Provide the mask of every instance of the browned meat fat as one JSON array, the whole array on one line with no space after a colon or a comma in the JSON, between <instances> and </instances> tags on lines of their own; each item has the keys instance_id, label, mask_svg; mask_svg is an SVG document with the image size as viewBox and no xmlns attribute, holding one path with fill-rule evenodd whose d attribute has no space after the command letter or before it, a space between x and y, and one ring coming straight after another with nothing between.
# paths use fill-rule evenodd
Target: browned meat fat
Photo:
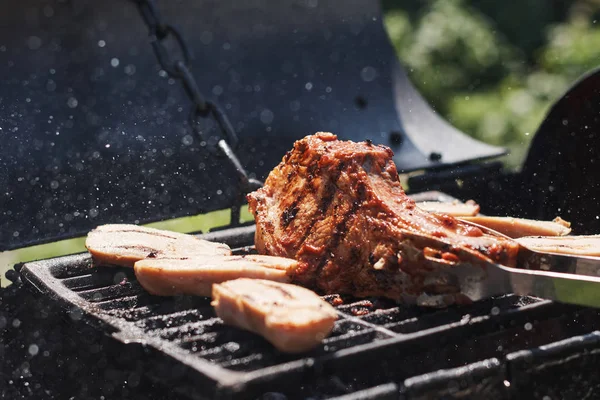
<instances>
[{"instance_id":1,"label":"browned meat fat","mask_svg":"<svg viewBox=\"0 0 600 400\"><path fill-rule=\"evenodd\" d=\"M340 141L334 134L320 132L297 141L278 166L271 171L263 187L247 196L256 224L255 246L259 253L297 259L299 263L292 276L294 282L327 294L335 293L350 294L361 297L381 296L408 303L415 303L422 294L444 295L447 303L465 298L450 284L441 284L430 278L435 271L463 262L477 264L484 260L515 266L518 244L495 235L487 234L449 215L431 213L421 209L404 192L389 148L369 142Z\"/></svg>"},{"instance_id":2,"label":"browned meat fat","mask_svg":"<svg viewBox=\"0 0 600 400\"><path fill-rule=\"evenodd\" d=\"M319 345L323 339L329 335L332 330L337 317L335 309L310 290L295 285L255 279L237 279L214 285L212 294L214 307L217 315L227 324L259 334L281 351L289 353L296 353L308 351Z\"/></svg>"},{"instance_id":3,"label":"browned meat fat","mask_svg":"<svg viewBox=\"0 0 600 400\"><path fill-rule=\"evenodd\" d=\"M574 236L541 236L523 237L516 239L523 246L535 251L551 253L557 253L581 256L600 257L600 235L576 235Z\"/></svg>"},{"instance_id":4,"label":"browned meat fat","mask_svg":"<svg viewBox=\"0 0 600 400\"><path fill-rule=\"evenodd\" d=\"M187 257L147 258L136 262L134 266L135 275L140 284L151 294L163 296L172 296L182 294L204 296L211 296L212 284L239 278L253 278L284 282L289 282L287 271L298 264L295 260L285 258L259 255L229 256L199 256Z\"/></svg>"},{"instance_id":5,"label":"browned meat fat","mask_svg":"<svg viewBox=\"0 0 600 400\"><path fill-rule=\"evenodd\" d=\"M534 220L510 217L488 216L465 216L460 218L486 227L501 233L512 238L518 238L526 236L563 236L568 235L571 231L569 225L565 225L564 220L560 219L564 222Z\"/></svg>"},{"instance_id":6,"label":"browned meat fat","mask_svg":"<svg viewBox=\"0 0 600 400\"><path fill-rule=\"evenodd\" d=\"M474 216L478 214L480 210L480 206L473 202L460 203L458 202L451 203L432 201L425 201L421 202L417 202L416 205L421 209L431 212L438 213L455 216L455 217L468 216Z\"/></svg>"},{"instance_id":7,"label":"browned meat fat","mask_svg":"<svg viewBox=\"0 0 600 400\"><path fill-rule=\"evenodd\" d=\"M129 224L106 224L98 227L88 233L85 244L95 264L133 267L134 263L151 255L156 256L172 255L174 254L179 256L196 254L209 255L231 255L231 249L226 244L209 242L195 237L191 235Z\"/></svg>"}]
</instances>

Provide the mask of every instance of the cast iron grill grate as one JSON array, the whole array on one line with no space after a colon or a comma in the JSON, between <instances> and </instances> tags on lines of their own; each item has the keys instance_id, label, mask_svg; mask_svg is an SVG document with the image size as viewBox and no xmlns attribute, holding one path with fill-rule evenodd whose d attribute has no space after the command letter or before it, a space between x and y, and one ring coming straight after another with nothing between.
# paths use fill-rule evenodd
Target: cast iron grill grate
<instances>
[{"instance_id":1,"label":"cast iron grill grate","mask_svg":"<svg viewBox=\"0 0 600 400\"><path fill-rule=\"evenodd\" d=\"M143 347L149 376L165 383L191 398L255 398L266 392L282 392L291 398L300 397L328 398L366 389L374 385L376 390L389 390L388 382L403 382L409 378L441 369L458 368L470 363L487 362L468 371L496 371L498 362L513 352L528 349L578 334L588 333L597 328L598 315L597 311L558 304L534 298L508 295L466 306L438 310L399 306L382 299L357 300L336 295L324 296L338 310L339 318L331 335L315 351L300 355L287 355L278 352L261 337L223 324L213 311L209 299L187 296L165 298L148 295L139 284L131 269L114 267L92 267L88 253L26 263L21 270L23 280L62 304L72 319L93 324L115 338L119 344ZM251 244L253 226L230 231L223 231L209 238L237 246L235 253L252 252ZM287 388L296 388L289 394Z\"/></svg>"}]
</instances>

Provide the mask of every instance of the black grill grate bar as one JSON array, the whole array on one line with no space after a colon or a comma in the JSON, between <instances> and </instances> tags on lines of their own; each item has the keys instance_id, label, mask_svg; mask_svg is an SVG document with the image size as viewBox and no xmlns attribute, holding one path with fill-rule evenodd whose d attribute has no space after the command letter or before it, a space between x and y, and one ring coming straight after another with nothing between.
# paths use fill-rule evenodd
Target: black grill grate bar
<instances>
[{"instance_id":1,"label":"black grill grate bar","mask_svg":"<svg viewBox=\"0 0 600 400\"><path fill-rule=\"evenodd\" d=\"M444 325L404 335L393 332L393 339L387 339L357 347L353 347L339 350L331 360L334 364L342 362L348 363L355 359L360 359L365 352L370 353L375 360L379 357L388 357L392 354L403 354L415 350L414 346L417 342L419 348L425 348L460 338L476 337L485 333L491 333L499 323L498 317L502 318L501 322L508 323L511 319L518 318L523 322L535 318L541 318L550 315L556 316L561 315L561 309L557 308L555 304L550 302L540 302L522 308L513 313L505 312L477 323L469 323L467 320ZM385 329L386 334L391 330ZM398 338L402 339L399 343Z\"/></svg>"},{"instance_id":2,"label":"black grill grate bar","mask_svg":"<svg viewBox=\"0 0 600 400\"><path fill-rule=\"evenodd\" d=\"M361 345L390 338L391 336L385 334L379 331L371 330L367 330L356 333L350 333L327 339L323 341L322 347L325 352L332 353L342 349Z\"/></svg>"},{"instance_id":3,"label":"black grill grate bar","mask_svg":"<svg viewBox=\"0 0 600 400\"><path fill-rule=\"evenodd\" d=\"M344 316L339 316L338 320L335 322L334 327L332 331L328 337L330 338L339 336L345 334L355 332L359 332L364 330L371 329L369 327L363 324L359 324L353 321L347 320Z\"/></svg>"},{"instance_id":4,"label":"black grill grate bar","mask_svg":"<svg viewBox=\"0 0 600 400\"><path fill-rule=\"evenodd\" d=\"M108 299L110 300L96 302L95 305L99 308L106 311L113 310L120 310L137 306L141 300L139 295L132 295L114 299Z\"/></svg>"},{"instance_id":5,"label":"black grill grate bar","mask_svg":"<svg viewBox=\"0 0 600 400\"><path fill-rule=\"evenodd\" d=\"M89 279L89 283L94 284L99 288L117 283L126 282L129 280L136 280L134 271L132 268L122 267L91 267L86 269L84 274L62 279L62 282L68 283L76 278Z\"/></svg>"},{"instance_id":6,"label":"black grill grate bar","mask_svg":"<svg viewBox=\"0 0 600 400\"><path fill-rule=\"evenodd\" d=\"M397 333L401 333L405 334L414 332L420 329L408 329L404 328L408 326L408 327L419 324L420 322L419 318L415 317L409 319L403 320L396 322L392 322L384 324L384 328L385 327ZM437 323L434 325L429 326L429 328L440 325L442 324Z\"/></svg>"},{"instance_id":7,"label":"black grill grate bar","mask_svg":"<svg viewBox=\"0 0 600 400\"><path fill-rule=\"evenodd\" d=\"M566 312L568 309L572 309L572 306L556 303L546 300L535 303L520 307L521 308L507 310L496 315L488 315L480 316L464 321L465 324L473 326L487 322L500 325L510 325L514 326L518 323L532 323L540 319L545 319L554 316L560 315L562 311Z\"/></svg>"},{"instance_id":8,"label":"black grill grate bar","mask_svg":"<svg viewBox=\"0 0 600 400\"><path fill-rule=\"evenodd\" d=\"M353 322L357 324L362 325L369 328L382 334L386 337L397 337L400 335L390 330L386 328L388 327L378 325L371 323L359 318L348 314L338 310L337 313L345 319Z\"/></svg>"},{"instance_id":9,"label":"black grill grate bar","mask_svg":"<svg viewBox=\"0 0 600 400\"><path fill-rule=\"evenodd\" d=\"M398 333L407 334L432 328L445 324L460 323L472 323L479 317L498 317L502 314L516 310L527 310L526 306L521 306L518 296L508 296L498 299L498 302L488 302L476 304L467 311L461 308L450 308L427 314L420 317L397 321L386 322L383 326ZM541 300L536 303L531 304L550 304L550 302L543 303Z\"/></svg>"},{"instance_id":10,"label":"black grill grate bar","mask_svg":"<svg viewBox=\"0 0 600 400\"><path fill-rule=\"evenodd\" d=\"M158 315L154 312L149 317L136 322L137 326L147 331L159 331L165 329L178 327L191 322L198 323L214 323L216 318L212 309L201 309L194 308L192 309L169 313L162 313Z\"/></svg>"},{"instance_id":11,"label":"black grill grate bar","mask_svg":"<svg viewBox=\"0 0 600 400\"><path fill-rule=\"evenodd\" d=\"M97 285L93 278L92 274L88 273L83 275L66 278L61 280L64 285L68 288L74 291L84 290L90 288L97 288Z\"/></svg>"},{"instance_id":12,"label":"black grill grate bar","mask_svg":"<svg viewBox=\"0 0 600 400\"><path fill-rule=\"evenodd\" d=\"M144 319L151 315L154 315L154 311L150 307L146 306L140 307L133 307L128 310L124 310L117 308L110 310L105 310L104 313L111 316L121 318L129 322L133 322L134 323Z\"/></svg>"},{"instance_id":13,"label":"black grill grate bar","mask_svg":"<svg viewBox=\"0 0 600 400\"><path fill-rule=\"evenodd\" d=\"M199 342L200 343L204 343L211 344L215 342L218 335L218 332L208 332L199 335L195 335L182 339L178 342L179 346L185 349L195 352L199 350L193 346L197 346Z\"/></svg>"},{"instance_id":14,"label":"black grill grate bar","mask_svg":"<svg viewBox=\"0 0 600 400\"><path fill-rule=\"evenodd\" d=\"M93 269L90 255L86 252L68 256L64 256L59 264L53 268L51 265L52 275L58 279L62 279L84 275L90 274L92 267Z\"/></svg>"},{"instance_id":15,"label":"black grill grate bar","mask_svg":"<svg viewBox=\"0 0 600 400\"><path fill-rule=\"evenodd\" d=\"M396 323L400 325L405 325L417 321L430 321L437 325L444 323L449 323L459 321L466 315L470 316L487 315L523 306L522 301L518 296L512 295L508 295L492 300L485 300L471 305L468 309L463 307L451 307L437 310L433 309L429 310L417 309L414 307L395 307L370 311L361 316L359 311L358 317L368 322L378 325L384 325L392 323ZM352 305L346 306L352 310L357 308ZM358 309L363 312L368 309Z\"/></svg>"},{"instance_id":16,"label":"black grill grate bar","mask_svg":"<svg viewBox=\"0 0 600 400\"><path fill-rule=\"evenodd\" d=\"M414 306L405 306L400 310L397 308L399 304L391 301L387 302L379 301L374 299L375 300L357 300L350 303L337 306L338 310L358 316L365 312L369 312L375 309L379 310L396 309L405 313L407 318L411 316L420 315L427 311L422 308L419 309Z\"/></svg>"},{"instance_id":17,"label":"black grill grate bar","mask_svg":"<svg viewBox=\"0 0 600 400\"><path fill-rule=\"evenodd\" d=\"M249 341L241 344L237 341L230 341L222 342L217 336L216 341L217 345L210 348L197 350L193 355L210 361L221 366L225 363L229 363L235 360L239 360L249 358L253 359L255 363L260 360L263 364L255 366L258 368L263 367L264 360L268 358L271 362L281 357L277 357L273 351L269 351L269 346L264 339L258 337L249 339ZM249 365L245 365L247 370Z\"/></svg>"},{"instance_id":18,"label":"black grill grate bar","mask_svg":"<svg viewBox=\"0 0 600 400\"><path fill-rule=\"evenodd\" d=\"M171 313L178 309L187 307L188 309L193 303L195 307L197 304L192 301L191 304L182 305L171 298L162 298L148 294L138 288L137 294L128 294L123 297L95 303L99 307L104 310L118 310L125 313L135 310L147 309L151 309L152 315Z\"/></svg>"},{"instance_id":19,"label":"black grill grate bar","mask_svg":"<svg viewBox=\"0 0 600 400\"><path fill-rule=\"evenodd\" d=\"M167 314L155 315L146 319L145 318L145 322L149 324L156 322L165 322L164 319L169 317L169 320L172 320L180 318L186 318L189 316L201 316L198 309L187 309L185 310L178 311L171 313Z\"/></svg>"},{"instance_id":20,"label":"black grill grate bar","mask_svg":"<svg viewBox=\"0 0 600 400\"><path fill-rule=\"evenodd\" d=\"M344 332L344 333L336 335L331 335L321 341L325 344L330 344L342 340L346 340L356 338L362 335L367 335L369 334L374 335L377 331L367 328L363 328L365 329Z\"/></svg>"},{"instance_id":21,"label":"black grill grate bar","mask_svg":"<svg viewBox=\"0 0 600 400\"><path fill-rule=\"evenodd\" d=\"M196 320L205 320L216 317L214 311L205 298L184 297L180 298L174 297L162 297L154 296L141 292L129 307L121 309L117 308L111 310L109 305L104 306L106 313L112 316L119 317L135 323L136 327L147 330L161 329L188 322L190 318L196 318ZM187 319L185 313L191 314ZM169 320L174 314L173 321ZM196 317L192 317L195 313Z\"/></svg>"},{"instance_id":22,"label":"black grill grate bar","mask_svg":"<svg viewBox=\"0 0 600 400\"><path fill-rule=\"evenodd\" d=\"M202 350L196 353L196 356L210 360L220 365L227 363L233 360L237 360L259 354L261 353L252 350L244 349L247 351L240 351L240 345L236 342L227 342L219 345L219 346L208 349Z\"/></svg>"},{"instance_id":23,"label":"black grill grate bar","mask_svg":"<svg viewBox=\"0 0 600 400\"><path fill-rule=\"evenodd\" d=\"M540 301L540 302L521 307L521 308L501 311L496 315L484 315L472 318L467 315L458 321L450 323L438 323L434 325L428 320L427 327L420 327L410 332L405 333L401 331L399 334L409 336L414 335L425 336L437 333L441 330L446 331L452 330L461 327L469 327L471 334L478 333L478 329L485 331L491 329L488 324L497 325L495 326L514 324L520 321L523 323L534 321L536 319L542 319L559 313L557 308L561 306L549 301ZM385 327L393 331L396 329L403 329L402 322L398 323L386 324ZM421 323L420 319L417 323Z\"/></svg>"},{"instance_id":24,"label":"black grill grate bar","mask_svg":"<svg viewBox=\"0 0 600 400\"><path fill-rule=\"evenodd\" d=\"M225 363L227 365L234 360L248 359L255 363L267 357L278 357L270 346L261 338L251 333L229 327L225 328L220 324L213 326L218 330L227 329L226 340L223 344L223 332L208 332L190 337L184 338L179 341L179 346L194 352L199 351L198 356L208 358L221 364ZM349 321L342 320L337 323L333 335L324 340L320 350L314 351L322 353L336 349L364 343L377 339L382 338L382 335L367 328ZM355 328L351 330L344 328L350 324ZM251 347L247 345L249 340L253 342ZM246 365L247 370L253 366ZM244 343L241 347L237 342ZM234 334L238 332L239 337ZM227 339L234 339L228 342Z\"/></svg>"},{"instance_id":25,"label":"black grill grate bar","mask_svg":"<svg viewBox=\"0 0 600 400\"><path fill-rule=\"evenodd\" d=\"M388 323L383 326L399 334L408 334L420 331L426 331L429 329L434 329L442 325L462 325L467 323L471 320L470 315L466 314L458 317L455 319L453 318L449 320L446 318L440 320L435 318L425 319L414 318L397 322ZM445 314L444 317L448 317Z\"/></svg>"},{"instance_id":26,"label":"black grill grate bar","mask_svg":"<svg viewBox=\"0 0 600 400\"><path fill-rule=\"evenodd\" d=\"M216 346L199 351L195 354L200 358L206 358L213 361L217 361L220 357L222 358L227 356L227 354L223 355L225 352L230 354L233 352L228 350L222 346Z\"/></svg>"},{"instance_id":27,"label":"black grill grate bar","mask_svg":"<svg viewBox=\"0 0 600 400\"><path fill-rule=\"evenodd\" d=\"M234 359L220 363L220 366L226 368L236 370L236 367L240 367L245 369L249 366L255 365L262 362L263 358L264 358L262 354L258 353L253 353L251 355L239 358Z\"/></svg>"},{"instance_id":28,"label":"black grill grate bar","mask_svg":"<svg viewBox=\"0 0 600 400\"><path fill-rule=\"evenodd\" d=\"M391 308L389 309L381 309L373 311L363 315L358 316L361 320L378 325L383 325L390 322L395 321L401 320L406 321L410 321L419 318L419 315L415 313L411 315L405 311L397 308Z\"/></svg>"},{"instance_id":29,"label":"black grill grate bar","mask_svg":"<svg viewBox=\"0 0 600 400\"><path fill-rule=\"evenodd\" d=\"M400 389L397 384L393 383L388 383L380 385L374 387L335 397L330 397L329 400L395 400L399 398Z\"/></svg>"},{"instance_id":30,"label":"black grill grate bar","mask_svg":"<svg viewBox=\"0 0 600 400\"><path fill-rule=\"evenodd\" d=\"M459 382L462 381L463 385L468 381L475 381L480 382L495 377L494 381L500 380L503 375L500 359L492 358L477 362L464 366L440 370L430 373L421 375L404 380L403 386L401 390L410 398L426 398L432 395L432 391L439 394L445 393L448 397L460 396L460 389ZM451 386L453 380L458 387ZM471 393L471 395L477 395L477 393ZM434 388L439 390L431 390Z\"/></svg>"},{"instance_id":31,"label":"black grill grate bar","mask_svg":"<svg viewBox=\"0 0 600 400\"><path fill-rule=\"evenodd\" d=\"M250 359L254 362L262 361L266 357L275 357L280 358L265 341L265 340L253 334L243 331L239 331L238 334L246 336L246 340L242 342L245 344L240 347L238 340L230 341L223 343L223 338L215 332L211 333L210 332L184 339L178 344L183 348L196 352L198 356L210 359L222 365L228 365L235 360ZM323 354L347 347L354 346L389 337L379 332L366 328L331 336L325 339L318 349L314 349L313 353ZM248 340L253 341L252 346L248 346ZM341 323L350 323L350 321L341 321ZM246 368L253 368L249 364ZM222 329L221 325L215 327ZM343 327L341 332L344 332Z\"/></svg>"},{"instance_id":32,"label":"black grill grate bar","mask_svg":"<svg viewBox=\"0 0 600 400\"><path fill-rule=\"evenodd\" d=\"M140 291L140 285L136 282L130 282L125 284L115 284L98 289L89 289L78 292L79 296L93 303L103 302L110 300L115 300L134 295L138 295Z\"/></svg>"},{"instance_id":33,"label":"black grill grate bar","mask_svg":"<svg viewBox=\"0 0 600 400\"><path fill-rule=\"evenodd\" d=\"M221 320L214 318L208 320L191 322L177 326L156 330L147 331L148 334L156 335L168 340L174 340L179 341L191 335L201 335Z\"/></svg>"}]
</instances>

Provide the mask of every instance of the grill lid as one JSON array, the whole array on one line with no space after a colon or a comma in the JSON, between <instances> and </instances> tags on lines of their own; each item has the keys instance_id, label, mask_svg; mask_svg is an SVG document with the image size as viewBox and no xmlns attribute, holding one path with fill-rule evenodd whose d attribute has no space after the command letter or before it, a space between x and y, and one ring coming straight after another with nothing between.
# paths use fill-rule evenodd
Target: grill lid
<instances>
[{"instance_id":1,"label":"grill lid","mask_svg":"<svg viewBox=\"0 0 600 400\"><path fill-rule=\"evenodd\" d=\"M189 102L180 86L163 75L148 43L148 31L132 1L79 2L25 0L9 3L0 17L2 36L0 74L6 78L0 85L0 124L4 144L0 147L1 173L0 251L80 235L100 224L114 222L144 223L228 208L236 201L234 170L205 149L186 124ZM290 0L275 2L189 1L158 1L162 16L181 30L193 55L192 71L201 91L223 106L240 139L237 153L246 168L262 180L298 138L322 129L340 133L342 139L365 140L391 145L396 154L395 161L401 171L446 166L502 154L502 149L477 142L454 130L440 138L438 132L449 125L434 113L412 114L414 104L423 101L408 80L383 29L379 2L321 0L317 2ZM207 119L205 133L215 134L215 127Z\"/></svg>"}]
</instances>

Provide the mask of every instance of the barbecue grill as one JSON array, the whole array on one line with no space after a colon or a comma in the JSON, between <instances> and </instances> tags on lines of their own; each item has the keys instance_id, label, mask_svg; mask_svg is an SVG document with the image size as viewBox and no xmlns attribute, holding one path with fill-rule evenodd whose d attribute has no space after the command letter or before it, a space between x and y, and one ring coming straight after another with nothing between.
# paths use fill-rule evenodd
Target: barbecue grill
<instances>
[{"instance_id":1,"label":"barbecue grill","mask_svg":"<svg viewBox=\"0 0 600 400\"><path fill-rule=\"evenodd\" d=\"M83 235L96 225L113 222L144 223L232 208L230 223L207 232L193 232L206 239L226 242L240 254L253 252L254 224L240 222L240 196L261 181L297 138L323 129L337 132L342 139L366 140L391 146L400 172L414 172L409 181L410 195L417 200L446 201L476 199L485 213L550 219L559 214L572 221L578 234L600 232L593 204L600 191L600 180L594 172L597 150L600 95L600 72L583 77L556 103L537 132L522 172L508 173L497 159L504 150L471 140L427 108L397 61L383 29L378 2L339 1L219 2L205 1L149 2L23 1L9 5L0 25L4 31L3 98L0 117L5 131L0 182L5 188L0 236L1 251ZM205 298L186 296L163 298L146 294L128 268L92 268L87 252L20 264L8 275L14 283L2 291L1 392L5 398L95 398L161 399L182 398L288 399L572 398L595 397L600 391L597 372L600 347L600 311L510 294L469 305L436 310L396 305L386 300L327 296L340 315L333 332L316 350L300 355L283 355L258 336L222 324ZM168 64L169 56L192 62ZM148 29L154 34L152 48L147 42Z\"/></svg>"}]
</instances>

